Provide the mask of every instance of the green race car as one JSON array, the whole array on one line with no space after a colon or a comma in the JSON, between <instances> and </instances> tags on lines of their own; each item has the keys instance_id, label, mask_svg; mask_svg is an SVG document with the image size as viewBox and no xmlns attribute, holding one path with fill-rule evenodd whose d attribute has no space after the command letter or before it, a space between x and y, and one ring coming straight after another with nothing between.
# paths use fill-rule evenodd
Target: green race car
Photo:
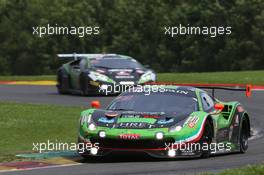
<instances>
[{"instance_id":1,"label":"green race car","mask_svg":"<svg viewBox=\"0 0 264 175\"><path fill-rule=\"evenodd\" d=\"M142 65L137 61L133 58L128 56L115 54L58 54L58 57L66 59L74 59L64 64L58 69L57 76L57 89L60 94L72 93L76 93L85 95L98 94L104 95L113 94L118 94L130 86L134 86L150 82L155 82L156 78L156 75L153 70L149 69Z\"/></svg>"},{"instance_id":2,"label":"green race car","mask_svg":"<svg viewBox=\"0 0 264 175\"><path fill-rule=\"evenodd\" d=\"M97 100L92 102L92 108L82 112L80 120L78 142L79 147L78 151L83 157L98 156L103 156L111 153L123 151L130 152L144 152L155 157L171 158L178 157L208 157L212 154L236 152L245 153L248 147L248 139L250 136L250 119L248 114L239 102L223 102L211 96L205 91L201 89L193 87L181 86L146 85L144 86L131 88L114 99L105 110L99 108L100 104Z\"/></svg>"}]
</instances>

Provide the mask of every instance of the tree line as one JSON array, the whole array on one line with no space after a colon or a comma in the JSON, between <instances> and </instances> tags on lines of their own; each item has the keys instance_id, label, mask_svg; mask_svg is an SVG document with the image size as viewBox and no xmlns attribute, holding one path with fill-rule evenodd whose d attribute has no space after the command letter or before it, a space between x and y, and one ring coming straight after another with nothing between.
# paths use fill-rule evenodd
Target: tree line
<instances>
[{"instance_id":1,"label":"tree line","mask_svg":"<svg viewBox=\"0 0 264 175\"><path fill-rule=\"evenodd\" d=\"M201 72L210 71L255 70L264 68L264 0L183 0L179 1L173 0L82 0L76 1L72 0L0 0L0 75L27 75L54 74L63 61L58 60L56 53L117 53L132 56L144 64L148 64L158 72ZM99 26L100 34L81 37L77 35L46 35L42 37L33 34L33 27L40 26L47 26L48 24L55 26ZM178 25L200 27L204 26L213 27L231 27L232 34L213 37L203 35L179 35L172 37L165 35L165 27Z\"/></svg>"}]
</instances>

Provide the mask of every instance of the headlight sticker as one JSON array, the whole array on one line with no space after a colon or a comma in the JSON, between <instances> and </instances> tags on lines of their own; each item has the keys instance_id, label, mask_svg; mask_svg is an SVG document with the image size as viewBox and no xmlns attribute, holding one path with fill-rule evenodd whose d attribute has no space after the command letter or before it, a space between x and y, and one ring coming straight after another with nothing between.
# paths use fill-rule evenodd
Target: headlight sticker
<instances>
[{"instance_id":1,"label":"headlight sticker","mask_svg":"<svg viewBox=\"0 0 264 175\"><path fill-rule=\"evenodd\" d=\"M89 75L88 76L94 81L101 80L102 81L109 82L113 82L113 80L109 78L109 77L103 74L101 74L97 72L91 71Z\"/></svg>"},{"instance_id":2,"label":"headlight sticker","mask_svg":"<svg viewBox=\"0 0 264 175\"><path fill-rule=\"evenodd\" d=\"M143 83L151 80L154 81L155 81L155 74L153 72L149 71L147 72L141 76L140 81L139 79L139 83Z\"/></svg>"},{"instance_id":3,"label":"headlight sticker","mask_svg":"<svg viewBox=\"0 0 264 175\"><path fill-rule=\"evenodd\" d=\"M80 121L80 125L83 125L87 123L90 123L91 119L91 114L87 114L89 115L84 115L82 116Z\"/></svg>"}]
</instances>

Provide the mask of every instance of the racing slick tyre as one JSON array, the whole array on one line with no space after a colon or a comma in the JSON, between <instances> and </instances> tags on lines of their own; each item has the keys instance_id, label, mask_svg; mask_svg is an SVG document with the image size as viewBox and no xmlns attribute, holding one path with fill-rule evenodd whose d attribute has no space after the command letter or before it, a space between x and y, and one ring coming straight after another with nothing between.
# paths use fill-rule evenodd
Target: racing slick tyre
<instances>
[{"instance_id":1,"label":"racing slick tyre","mask_svg":"<svg viewBox=\"0 0 264 175\"><path fill-rule=\"evenodd\" d=\"M69 79L68 75L64 74L63 71L64 70L59 70L58 73L57 77L58 76L57 80L58 82L57 89L59 94L67 94L68 92L67 90L69 86Z\"/></svg>"},{"instance_id":2,"label":"racing slick tyre","mask_svg":"<svg viewBox=\"0 0 264 175\"><path fill-rule=\"evenodd\" d=\"M248 123L246 119L244 118L242 121L242 126L240 130L240 136L239 140L240 144L240 153L245 153L247 151L248 147L248 140L249 136L248 127Z\"/></svg>"},{"instance_id":3,"label":"racing slick tyre","mask_svg":"<svg viewBox=\"0 0 264 175\"><path fill-rule=\"evenodd\" d=\"M212 141L213 135L213 127L209 120L206 120L203 131L203 134L199 142L200 142L201 146L201 158L206 158L210 157L210 145ZM207 148L209 149L205 150L203 148L203 144L207 144Z\"/></svg>"}]
</instances>

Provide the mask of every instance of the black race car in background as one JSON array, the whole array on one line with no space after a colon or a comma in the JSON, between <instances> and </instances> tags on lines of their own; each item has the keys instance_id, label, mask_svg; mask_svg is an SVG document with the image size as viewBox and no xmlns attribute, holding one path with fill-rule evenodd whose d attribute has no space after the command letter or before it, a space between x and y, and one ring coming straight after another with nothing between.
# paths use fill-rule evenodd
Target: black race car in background
<instances>
[{"instance_id":1,"label":"black race car in background","mask_svg":"<svg viewBox=\"0 0 264 175\"><path fill-rule=\"evenodd\" d=\"M57 73L57 86L59 94L74 93L79 93L84 95L95 94L104 94L106 95L116 93L120 93L128 86L133 86L150 82L156 82L156 75L153 70L147 68L143 66L133 58L128 56L113 54L58 54L58 57L63 58L68 58L73 59L60 67Z\"/></svg>"}]
</instances>

